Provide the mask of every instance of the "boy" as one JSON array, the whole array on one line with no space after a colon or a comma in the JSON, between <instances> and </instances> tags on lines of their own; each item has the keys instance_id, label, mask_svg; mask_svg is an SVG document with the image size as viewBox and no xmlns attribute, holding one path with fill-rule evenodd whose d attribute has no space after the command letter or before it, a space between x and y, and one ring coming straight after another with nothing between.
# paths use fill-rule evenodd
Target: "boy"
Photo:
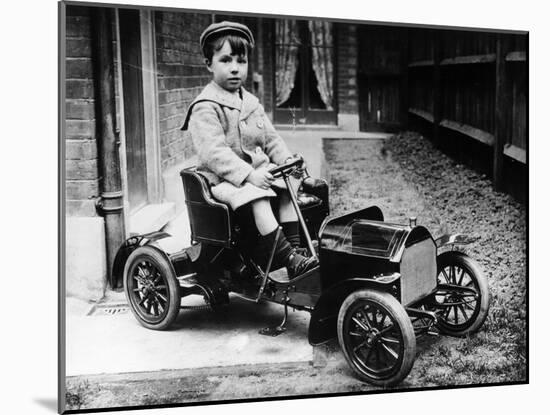
<instances>
[{"instance_id":1,"label":"boy","mask_svg":"<svg viewBox=\"0 0 550 415\"><path fill-rule=\"evenodd\" d=\"M212 73L212 80L190 105L182 130L189 130L197 153L199 162L198 169L210 182L212 194L216 199L229 205L236 211L250 208L259 234L259 250L254 257L264 266L272 246L276 244L274 264L287 267L289 279L298 276L315 267L318 263L316 257L307 257L297 253L295 248L299 245L299 232L298 221L287 190L282 187L277 195L272 188L280 187L269 172L271 168L285 163L292 155L283 140L276 132L256 97L244 89L243 85L247 77L249 55L254 45L254 37L246 25L232 22L220 22L208 26L199 38L208 71ZM284 232L278 232L279 224L272 210L270 198L279 197L278 218Z\"/></svg>"}]
</instances>

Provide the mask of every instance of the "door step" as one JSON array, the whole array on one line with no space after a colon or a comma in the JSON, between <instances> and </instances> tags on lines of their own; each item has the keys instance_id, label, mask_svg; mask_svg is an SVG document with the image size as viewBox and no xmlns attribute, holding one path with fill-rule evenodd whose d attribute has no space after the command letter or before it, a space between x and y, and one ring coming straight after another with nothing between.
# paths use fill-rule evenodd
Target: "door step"
<instances>
[{"instance_id":1,"label":"door step","mask_svg":"<svg viewBox=\"0 0 550 415\"><path fill-rule=\"evenodd\" d=\"M275 124L274 127L276 130L287 131L342 131L337 125L329 124L299 124L295 125L289 124Z\"/></svg>"}]
</instances>

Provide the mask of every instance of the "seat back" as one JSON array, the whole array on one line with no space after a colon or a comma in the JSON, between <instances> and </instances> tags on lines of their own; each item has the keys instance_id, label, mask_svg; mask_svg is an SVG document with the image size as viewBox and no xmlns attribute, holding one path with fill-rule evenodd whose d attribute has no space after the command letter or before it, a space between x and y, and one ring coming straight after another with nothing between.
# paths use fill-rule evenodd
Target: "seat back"
<instances>
[{"instance_id":1,"label":"seat back","mask_svg":"<svg viewBox=\"0 0 550 415\"><path fill-rule=\"evenodd\" d=\"M203 176L193 168L184 169L180 173L183 183L191 230L191 236L193 241L228 247L232 245L232 221L230 208L226 205L217 201L212 197L209 185L205 177Z\"/></svg>"}]
</instances>

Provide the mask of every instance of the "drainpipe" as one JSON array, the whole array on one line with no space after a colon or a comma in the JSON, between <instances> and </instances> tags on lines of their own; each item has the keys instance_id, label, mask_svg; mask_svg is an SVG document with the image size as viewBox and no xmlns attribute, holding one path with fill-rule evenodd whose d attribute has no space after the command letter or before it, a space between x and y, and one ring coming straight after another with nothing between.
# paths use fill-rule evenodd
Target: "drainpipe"
<instances>
[{"instance_id":1,"label":"drainpipe","mask_svg":"<svg viewBox=\"0 0 550 415\"><path fill-rule=\"evenodd\" d=\"M97 7L92 9L94 71L94 78L96 82L96 121L100 177L100 197L97 203L98 212L104 216L107 254L107 276L112 288L116 288L116 282L112 278L112 267L117 251L125 239L125 234L123 212L123 198L119 154L119 141L115 129L115 95L113 69L113 46L111 9Z\"/></svg>"}]
</instances>

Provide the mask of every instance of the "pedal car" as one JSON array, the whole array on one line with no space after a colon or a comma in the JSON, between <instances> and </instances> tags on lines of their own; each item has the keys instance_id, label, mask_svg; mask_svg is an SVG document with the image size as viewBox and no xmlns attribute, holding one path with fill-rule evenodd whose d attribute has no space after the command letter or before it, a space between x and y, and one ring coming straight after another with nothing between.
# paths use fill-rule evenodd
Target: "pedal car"
<instances>
[{"instance_id":1,"label":"pedal car","mask_svg":"<svg viewBox=\"0 0 550 415\"><path fill-rule=\"evenodd\" d=\"M229 207L213 199L206 180L194 168L181 171L191 229L192 244L172 254L160 249L159 241L170 236L164 232L155 232L129 238L118 252L114 265L113 275L122 275L125 293L132 312L143 326L157 330L167 329L179 315L182 297L199 294L213 310L229 302L229 293L255 302L270 301L284 306L284 315L280 326L260 330L261 334L278 335L284 331L288 307L311 312L308 334L309 344L318 345L337 337L345 358L357 376L363 381L382 386L396 385L408 375L414 363L417 336L428 333L440 333L455 336L469 335L479 329L488 314L489 294L487 282L479 266L465 254L455 250L454 246L470 243L471 239L461 234L447 235L435 240L425 227L417 225L412 217L406 225L385 222L381 210L375 206L337 217L329 217L328 186L326 181L304 177L298 193L292 187L289 177L304 161L295 159L272 170L272 174L283 179L290 191L293 205L298 214L305 248L319 259L319 266L293 279L288 279L282 270L271 270L271 259L263 270L243 251L243 232Z\"/></svg>"}]
</instances>

